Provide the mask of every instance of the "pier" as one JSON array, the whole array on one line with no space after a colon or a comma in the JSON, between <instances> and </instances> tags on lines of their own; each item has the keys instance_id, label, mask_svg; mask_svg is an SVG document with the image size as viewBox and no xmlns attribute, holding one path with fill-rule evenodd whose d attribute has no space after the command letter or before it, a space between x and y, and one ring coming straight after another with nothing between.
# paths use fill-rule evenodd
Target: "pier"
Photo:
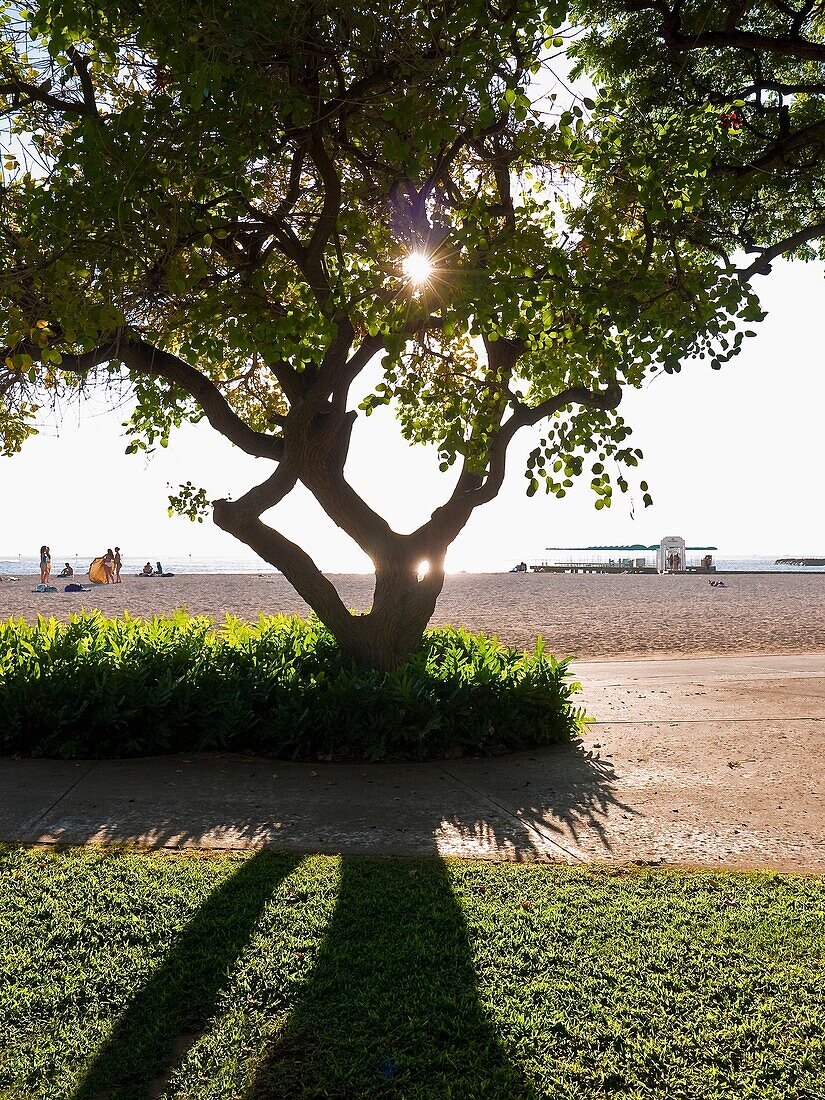
<instances>
[{"instance_id":1,"label":"pier","mask_svg":"<svg viewBox=\"0 0 825 1100\"><path fill-rule=\"evenodd\" d=\"M652 566L638 566L615 563L587 562L572 562L560 564L551 564L543 563L530 566L530 571L537 573L603 573L626 574L657 574L657 569ZM701 571L696 568L691 571Z\"/></svg>"},{"instance_id":2,"label":"pier","mask_svg":"<svg viewBox=\"0 0 825 1100\"><path fill-rule=\"evenodd\" d=\"M698 546L686 547L684 539L678 536L666 536L657 544L624 544L591 546L546 547L550 551L587 552L601 554L619 552L628 556L592 559L587 561L573 560L568 562L542 563L530 566L531 571L537 573L644 574L673 573L710 574L716 572L710 553L706 553L698 563L688 564L686 551L716 551L717 546ZM654 563L649 560L650 554L656 554Z\"/></svg>"}]
</instances>

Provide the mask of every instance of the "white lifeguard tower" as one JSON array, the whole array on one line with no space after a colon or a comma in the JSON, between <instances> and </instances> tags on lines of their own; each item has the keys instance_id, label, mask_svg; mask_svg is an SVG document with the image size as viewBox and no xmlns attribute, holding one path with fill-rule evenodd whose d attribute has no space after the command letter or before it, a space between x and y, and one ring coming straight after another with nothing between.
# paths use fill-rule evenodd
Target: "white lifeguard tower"
<instances>
[{"instance_id":1,"label":"white lifeguard tower","mask_svg":"<svg viewBox=\"0 0 825 1100\"><path fill-rule=\"evenodd\" d=\"M659 573L684 573L686 569L686 547L684 539L678 536L666 536L661 540L657 553L657 569Z\"/></svg>"}]
</instances>

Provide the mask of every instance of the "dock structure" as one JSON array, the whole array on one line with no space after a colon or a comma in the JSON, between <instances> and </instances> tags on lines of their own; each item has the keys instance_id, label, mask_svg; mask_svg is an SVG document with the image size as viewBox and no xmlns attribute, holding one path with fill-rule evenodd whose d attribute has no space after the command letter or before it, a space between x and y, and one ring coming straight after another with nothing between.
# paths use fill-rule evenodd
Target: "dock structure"
<instances>
[{"instance_id":1,"label":"dock structure","mask_svg":"<svg viewBox=\"0 0 825 1100\"><path fill-rule=\"evenodd\" d=\"M652 566L636 566L631 564L627 565L620 563L604 563L592 562L573 562L558 564L541 563L530 566L531 571L537 573L575 573L656 574L658 570Z\"/></svg>"},{"instance_id":2,"label":"dock structure","mask_svg":"<svg viewBox=\"0 0 825 1100\"><path fill-rule=\"evenodd\" d=\"M585 561L579 560L552 563L547 562L531 565L530 570L535 573L646 574L672 573L689 574L710 574L716 572L711 555L707 552L698 564L688 564L685 551L715 551L717 546L687 546L680 536L666 536L658 544L648 545L639 544L625 545L574 547L547 547L552 551L578 552L583 551L604 554L608 552L630 554L634 556ZM655 564L649 561L649 554L655 554Z\"/></svg>"}]
</instances>

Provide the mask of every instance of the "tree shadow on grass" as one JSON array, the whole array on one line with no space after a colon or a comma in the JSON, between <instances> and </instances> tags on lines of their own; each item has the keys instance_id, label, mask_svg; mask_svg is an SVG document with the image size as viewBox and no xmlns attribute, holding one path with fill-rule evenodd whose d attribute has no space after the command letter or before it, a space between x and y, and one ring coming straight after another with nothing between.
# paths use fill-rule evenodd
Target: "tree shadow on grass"
<instances>
[{"instance_id":1,"label":"tree shadow on grass","mask_svg":"<svg viewBox=\"0 0 825 1100\"><path fill-rule=\"evenodd\" d=\"M413 863L391 859L343 861L337 905L319 958L283 1034L269 1051L245 1100L278 1100L295 1096L352 1098L391 1095L410 1097L527 1100L535 1094L518 1068L510 1061L480 1000L466 923L443 862Z\"/></svg>"},{"instance_id":2,"label":"tree shadow on grass","mask_svg":"<svg viewBox=\"0 0 825 1100\"><path fill-rule=\"evenodd\" d=\"M283 839L299 848L295 855L278 857L261 851L210 896L181 933L174 949L134 998L73 1100L131 1100L157 1095L216 1011L218 997L276 885L295 867L306 850L392 851L392 826L417 838L402 849L435 856L444 839L453 851L456 838L472 852L521 859L544 858L549 850L576 863L583 855L567 848L590 837L603 850L611 845L601 821L612 809L631 810L617 801L611 764L575 746L494 760L458 761L410 767L407 791L395 769L340 765L328 768L342 783L319 788L317 772L300 765L277 765L292 781L278 793L276 815L294 823ZM316 962L289 1020L270 1049L259 1052L259 1070L243 1100L277 1100L294 1097L370 1098L394 1094L405 1099L532 1100L534 1090L497 1035L493 1018L481 1003L468 928L444 864L435 859L419 864L400 859L343 859L337 904ZM236 804L218 797L204 821L212 829L221 824L258 840L263 806L272 793L271 764L259 778L247 772L251 762L243 761L229 773L243 766L244 799ZM172 817L159 823L159 832L199 836L202 828ZM418 800L415 788L427 782L435 785L427 797ZM223 772L213 778L216 789L232 789Z\"/></svg>"},{"instance_id":3,"label":"tree shadow on grass","mask_svg":"<svg viewBox=\"0 0 825 1100\"><path fill-rule=\"evenodd\" d=\"M241 954L275 889L296 867L302 857L259 851L210 894L181 932L174 946L127 1006L112 1035L93 1062L71 1100L136 1100L159 1095L175 1066L206 1029L228 975Z\"/></svg>"}]
</instances>

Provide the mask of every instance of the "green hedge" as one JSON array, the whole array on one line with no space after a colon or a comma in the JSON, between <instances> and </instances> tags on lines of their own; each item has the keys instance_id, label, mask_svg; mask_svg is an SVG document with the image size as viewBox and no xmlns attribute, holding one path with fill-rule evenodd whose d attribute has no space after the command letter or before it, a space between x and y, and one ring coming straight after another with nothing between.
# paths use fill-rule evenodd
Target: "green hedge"
<instances>
[{"instance_id":1,"label":"green hedge","mask_svg":"<svg viewBox=\"0 0 825 1100\"><path fill-rule=\"evenodd\" d=\"M228 618L222 626L183 614L143 621L127 616L111 620L96 613L74 617L67 623L41 618L32 626L19 619L0 623L0 753L71 758L116 757L198 750L247 751L280 758L422 759L461 754L488 755L569 740L587 719L570 701L580 685L571 681L568 664L545 653L540 639L533 652L517 651L491 639L450 628L427 632L421 647L403 667L389 674L359 670L343 658L332 635L317 621L276 615L251 624Z\"/></svg>"}]
</instances>

